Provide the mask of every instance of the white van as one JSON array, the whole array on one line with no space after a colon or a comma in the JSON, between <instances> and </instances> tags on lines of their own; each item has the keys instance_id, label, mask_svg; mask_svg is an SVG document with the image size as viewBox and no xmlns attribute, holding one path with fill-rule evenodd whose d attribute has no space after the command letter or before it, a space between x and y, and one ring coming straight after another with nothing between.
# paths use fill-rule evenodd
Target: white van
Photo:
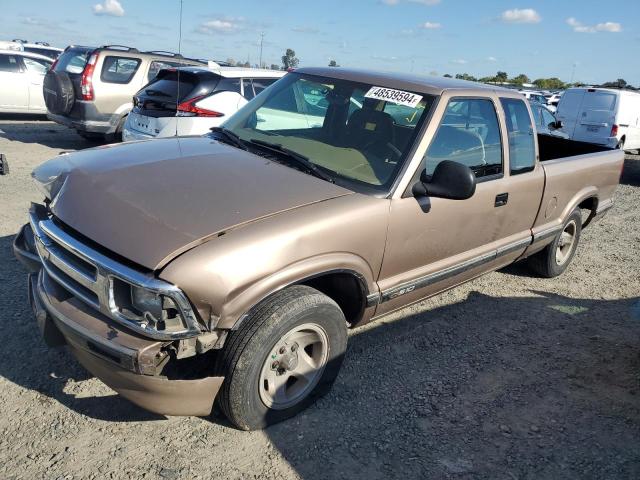
<instances>
[{"instance_id":1,"label":"white van","mask_svg":"<svg viewBox=\"0 0 640 480\"><path fill-rule=\"evenodd\" d=\"M629 150L635 150L640 149L640 93L631 91L601 88L572 88L565 91L558 104L556 115L557 119L563 122L563 130L574 140L604 145L614 148Z\"/></svg>"}]
</instances>

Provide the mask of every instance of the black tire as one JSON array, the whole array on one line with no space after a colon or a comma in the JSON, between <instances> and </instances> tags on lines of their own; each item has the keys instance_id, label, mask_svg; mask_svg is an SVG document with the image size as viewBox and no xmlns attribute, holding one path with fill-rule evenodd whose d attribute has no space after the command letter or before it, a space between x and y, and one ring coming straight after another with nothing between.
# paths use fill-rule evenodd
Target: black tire
<instances>
[{"instance_id":1,"label":"black tire","mask_svg":"<svg viewBox=\"0 0 640 480\"><path fill-rule=\"evenodd\" d=\"M104 143L108 144L113 143L117 143L122 142L122 133L127 116L127 114L120 119L116 128L114 132L109 134L105 134L102 136Z\"/></svg>"},{"instance_id":2,"label":"black tire","mask_svg":"<svg viewBox=\"0 0 640 480\"><path fill-rule=\"evenodd\" d=\"M624 152L625 139L621 139L616 146L616 149L623 150Z\"/></svg>"},{"instance_id":3,"label":"black tire","mask_svg":"<svg viewBox=\"0 0 640 480\"><path fill-rule=\"evenodd\" d=\"M46 107L51 113L58 114L67 114L72 110L75 100L75 91L71 80L66 72L62 72L48 71L43 81L43 91Z\"/></svg>"},{"instance_id":4,"label":"black tire","mask_svg":"<svg viewBox=\"0 0 640 480\"><path fill-rule=\"evenodd\" d=\"M345 317L338 305L331 298L310 287L297 285L285 289L271 296L256 308L237 330L232 332L227 339L218 364L218 371L225 379L217 398L221 410L234 425L243 430L260 429L291 417L308 407L329 391L339 372L346 351L347 333ZM328 350L323 370L317 369L317 384L309 386L310 391L290 407L281 409L270 408L262 399L260 389L260 380L267 362L271 362L273 351L286 336L298 327L308 325L320 326L328 339Z\"/></svg>"},{"instance_id":5,"label":"black tire","mask_svg":"<svg viewBox=\"0 0 640 480\"><path fill-rule=\"evenodd\" d=\"M533 255L527 259L527 264L534 272L543 277L548 278L552 278L558 276L563 273L571 262L575 254L579 242L582 225L582 217L579 209L575 209L565 222L562 229L559 234L555 237L553 242L547 246L541 251ZM561 242L566 243L563 236L564 232L571 233L574 238L570 246L570 250L561 255L562 261L558 261L557 252L563 248ZM569 232L572 228L573 232Z\"/></svg>"}]
</instances>

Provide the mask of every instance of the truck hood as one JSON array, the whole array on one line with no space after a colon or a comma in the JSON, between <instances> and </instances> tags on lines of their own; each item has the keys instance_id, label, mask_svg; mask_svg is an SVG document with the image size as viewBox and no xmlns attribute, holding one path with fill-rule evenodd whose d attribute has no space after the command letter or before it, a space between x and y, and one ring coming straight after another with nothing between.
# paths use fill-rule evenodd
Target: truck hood
<instances>
[{"instance_id":1,"label":"truck hood","mask_svg":"<svg viewBox=\"0 0 640 480\"><path fill-rule=\"evenodd\" d=\"M288 210L352 193L348 190L280 164L205 137L186 137L161 139L94 148L61 156L44 164L34 171L35 178L43 171L52 179L51 172L59 173L63 180L51 206L54 215L68 226L107 249L149 269L159 269L177 255L228 229Z\"/></svg>"}]
</instances>

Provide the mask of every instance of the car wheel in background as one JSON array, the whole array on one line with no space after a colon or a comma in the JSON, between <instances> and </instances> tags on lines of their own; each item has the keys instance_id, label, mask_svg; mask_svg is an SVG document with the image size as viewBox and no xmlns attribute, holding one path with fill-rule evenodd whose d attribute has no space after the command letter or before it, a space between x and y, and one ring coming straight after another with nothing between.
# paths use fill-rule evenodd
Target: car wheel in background
<instances>
[{"instance_id":1,"label":"car wheel in background","mask_svg":"<svg viewBox=\"0 0 640 480\"><path fill-rule=\"evenodd\" d=\"M66 72L58 72L49 70L43 81L43 91L46 107L51 113L58 114L66 114L70 112L73 107L75 100L75 94L73 85L71 80Z\"/></svg>"},{"instance_id":2,"label":"car wheel in background","mask_svg":"<svg viewBox=\"0 0 640 480\"><path fill-rule=\"evenodd\" d=\"M552 243L547 246L541 251L533 255L527 259L527 263L532 270L543 277L550 278L555 277L563 273L569 265L575 254L580 237L582 224L582 217L579 209L575 209L563 226L561 232L557 235Z\"/></svg>"},{"instance_id":3,"label":"car wheel in background","mask_svg":"<svg viewBox=\"0 0 640 480\"><path fill-rule=\"evenodd\" d=\"M218 402L223 412L232 423L242 430L259 429L292 417L312 404L321 396L328 392L338 375L346 350L347 334L345 317L341 309L333 300L311 287L296 285L278 292L263 302L243 322L238 330L231 332L221 353L219 374L226 378L218 395Z\"/></svg>"}]
</instances>

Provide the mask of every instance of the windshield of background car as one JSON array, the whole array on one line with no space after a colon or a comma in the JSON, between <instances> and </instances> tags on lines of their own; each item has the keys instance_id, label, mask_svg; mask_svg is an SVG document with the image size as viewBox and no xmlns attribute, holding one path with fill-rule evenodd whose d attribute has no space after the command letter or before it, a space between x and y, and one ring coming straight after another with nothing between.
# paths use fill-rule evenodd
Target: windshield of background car
<instances>
[{"instance_id":1,"label":"windshield of background car","mask_svg":"<svg viewBox=\"0 0 640 480\"><path fill-rule=\"evenodd\" d=\"M224 124L251 147L252 139L278 145L302 155L338 182L348 187L370 191L384 192L389 190L410 151L422 121L428 114L434 102L433 96L350 81L304 74L290 73L244 107Z\"/></svg>"},{"instance_id":2,"label":"windshield of background car","mask_svg":"<svg viewBox=\"0 0 640 480\"><path fill-rule=\"evenodd\" d=\"M57 72L65 72L75 74L82 73L89 55L92 50L91 48L79 47L71 48L66 50L58 57L58 61L55 65L54 70Z\"/></svg>"}]
</instances>

